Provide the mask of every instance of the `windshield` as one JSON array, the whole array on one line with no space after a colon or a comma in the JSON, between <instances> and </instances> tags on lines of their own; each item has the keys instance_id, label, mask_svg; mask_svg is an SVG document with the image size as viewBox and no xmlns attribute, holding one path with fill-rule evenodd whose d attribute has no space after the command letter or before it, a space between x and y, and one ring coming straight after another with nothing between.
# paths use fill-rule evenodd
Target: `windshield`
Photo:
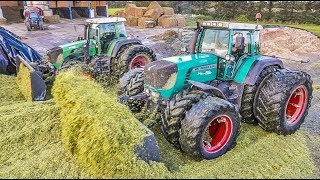
<instances>
[{"instance_id":1,"label":"windshield","mask_svg":"<svg viewBox=\"0 0 320 180\"><path fill-rule=\"evenodd\" d=\"M205 53L214 54L220 57L225 57L225 56L228 52L229 34L229 30L205 29L203 33L201 45L200 44L199 51L201 53Z\"/></svg>"}]
</instances>

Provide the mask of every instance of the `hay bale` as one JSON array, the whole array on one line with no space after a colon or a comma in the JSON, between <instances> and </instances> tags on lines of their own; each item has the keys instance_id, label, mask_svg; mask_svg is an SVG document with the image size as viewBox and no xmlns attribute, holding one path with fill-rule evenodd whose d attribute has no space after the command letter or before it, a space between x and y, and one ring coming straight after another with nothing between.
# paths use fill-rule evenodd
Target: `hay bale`
<instances>
[{"instance_id":1,"label":"hay bale","mask_svg":"<svg viewBox=\"0 0 320 180\"><path fill-rule=\"evenodd\" d=\"M173 16L170 15L164 15L160 16L157 20L157 24L158 26L162 26L162 23L161 25L162 21L166 18L169 18Z\"/></svg>"},{"instance_id":2,"label":"hay bale","mask_svg":"<svg viewBox=\"0 0 320 180\"><path fill-rule=\"evenodd\" d=\"M156 21L162 14L163 16L164 11L163 9L157 1L152 1L147 8L147 10L145 14L144 13L144 17L148 17L151 18Z\"/></svg>"},{"instance_id":3,"label":"hay bale","mask_svg":"<svg viewBox=\"0 0 320 180\"><path fill-rule=\"evenodd\" d=\"M170 7L163 7L164 15L174 15L174 9Z\"/></svg>"},{"instance_id":4,"label":"hay bale","mask_svg":"<svg viewBox=\"0 0 320 180\"><path fill-rule=\"evenodd\" d=\"M177 21L177 25L178 27L182 27L185 26L186 22L185 17L183 16L175 16L175 17Z\"/></svg>"},{"instance_id":5,"label":"hay bale","mask_svg":"<svg viewBox=\"0 0 320 180\"><path fill-rule=\"evenodd\" d=\"M49 23L59 23L60 21L60 16L58 15L54 15L52 16L45 16L44 18L44 22Z\"/></svg>"},{"instance_id":6,"label":"hay bale","mask_svg":"<svg viewBox=\"0 0 320 180\"><path fill-rule=\"evenodd\" d=\"M138 7L136 8L135 9L135 17L140 17L138 18L142 17L143 17L143 16L146 12L147 11L147 7Z\"/></svg>"},{"instance_id":7,"label":"hay bale","mask_svg":"<svg viewBox=\"0 0 320 180\"><path fill-rule=\"evenodd\" d=\"M161 11L163 11L162 7L160 5L157 1L152 1L147 8L147 10L156 9L161 9Z\"/></svg>"},{"instance_id":8,"label":"hay bale","mask_svg":"<svg viewBox=\"0 0 320 180\"><path fill-rule=\"evenodd\" d=\"M159 24L159 26L166 27L164 28L172 27L176 27L177 25L177 19L173 16L165 15L160 19Z\"/></svg>"},{"instance_id":9,"label":"hay bale","mask_svg":"<svg viewBox=\"0 0 320 180\"><path fill-rule=\"evenodd\" d=\"M126 19L128 20L124 23L127 25L130 26L138 26L138 17L130 17Z\"/></svg>"},{"instance_id":10,"label":"hay bale","mask_svg":"<svg viewBox=\"0 0 320 180\"><path fill-rule=\"evenodd\" d=\"M102 86L93 81L91 81L78 70L69 70L71 71L61 73L57 76L52 90L54 99L61 108L61 122L62 132L61 136L66 148L74 157L79 164L90 173L99 178L143 178L166 177L169 172L163 164L154 162L147 163L141 160L137 160L134 150L137 144L142 144L141 139L151 132L137 120L133 116L127 107L117 102L116 96L106 94Z\"/></svg>"},{"instance_id":11,"label":"hay bale","mask_svg":"<svg viewBox=\"0 0 320 180\"><path fill-rule=\"evenodd\" d=\"M163 13L163 10L161 9L162 10L158 9L151 9L147 11L144 15L144 17L148 17L151 18L156 21Z\"/></svg>"},{"instance_id":12,"label":"hay bale","mask_svg":"<svg viewBox=\"0 0 320 180\"><path fill-rule=\"evenodd\" d=\"M141 27L145 27L145 21L153 21L153 19L151 18L146 17L142 17L138 19L138 26Z\"/></svg>"},{"instance_id":13,"label":"hay bale","mask_svg":"<svg viewBox=\"0 0 320 180\"><path fill-rule=\"evenodd\" d=\"M127 15L134 16L135 16L135 12L136 6L135 4L126 4L125 6L125 10L124 11Z\"/></svg>"}]
</instances>

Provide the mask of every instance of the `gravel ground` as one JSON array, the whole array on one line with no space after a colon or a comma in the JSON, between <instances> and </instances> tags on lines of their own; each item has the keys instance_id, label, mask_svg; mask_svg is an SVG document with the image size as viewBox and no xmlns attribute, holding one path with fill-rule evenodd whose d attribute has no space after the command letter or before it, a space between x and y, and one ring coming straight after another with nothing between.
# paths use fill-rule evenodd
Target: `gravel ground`
<instances>
[{"instance_id":1,"label":"gravel ground","mask_svg":"<svg viewBox=\"0 0 320 180\"><path fill-rule=\"evenodd\" d=\"M292 69L301 70L309 73L312 77L314 90L312 104L307 117L301 127L301 131L306 135L306 139L310 148L310 153L312 154L320 173L320 141L316 141L313 137L319 139L320 131L319 108L320 110L320 39L307 31L289 28L274 28L270 29L266 29L262 31L261 42L263 53L267 55L275 55L279 57L294 59L294 60L309 59L311 62L302 64L301 63L288 60L283 60L286 67ZM48 49L76 40L78 36L83 36L83 26L78 24L84 23L84 19L69 20L67 19L61 19L60 24L46 24L45 27L47 29L42 31L38 30L27 31L26 26L22 23L17 23L5 25L3 27L19 36L21 36L23 41L35 49L41 54L45 54ZM175 28L159 28L145 29L134 27L127 27L127 32L130 37L134 38L138 38L142 40L144 44L154 49L158 59L181 54L180 49L188 45L192 37L192 31ZM182 31L182 39L176 38L176 37L164 39L158 37L164 34L167 30Z\"/></svg>"}]
</instances>

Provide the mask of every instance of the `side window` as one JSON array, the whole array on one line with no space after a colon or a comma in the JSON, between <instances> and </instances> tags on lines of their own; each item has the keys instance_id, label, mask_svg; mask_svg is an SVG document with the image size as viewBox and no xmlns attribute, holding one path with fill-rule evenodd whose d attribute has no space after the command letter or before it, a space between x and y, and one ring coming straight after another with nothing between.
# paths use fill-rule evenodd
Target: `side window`
<instances>
[{"instance_id":1,"label":"side window","mask_svg":"<svg viewBox=\"0 0 320 180\"><path fill-rule=\"evenodd\" d=\"M232 50L233 54L234 54L241 53L239 54L246 53L250 53L250 42L251 44L250 32L248 31L234 31L233 41ZM244 46L240 46L241 42L245 45Z\"/></svg>"},{"instance_id":2,"label":"side window","mask_svg":"<svg viewBox=\"0 0 320 180\"><path fill-rule=\"evenodd\" d=\"M99 26L100 32L100 37L113 38L115 36L116 32L114 24L100 24L100 28Z\"/></svg>"}]
</instances>

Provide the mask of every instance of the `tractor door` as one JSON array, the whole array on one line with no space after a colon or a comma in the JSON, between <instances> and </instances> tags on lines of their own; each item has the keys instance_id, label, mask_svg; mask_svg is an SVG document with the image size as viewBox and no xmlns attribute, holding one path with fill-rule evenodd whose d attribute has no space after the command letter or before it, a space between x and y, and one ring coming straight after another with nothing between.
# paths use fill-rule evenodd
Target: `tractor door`
<instances>
[{"instance_id":1,"label":"tractor door","mask_svg":"<svg viewBox=\"0 0 320 180\"><path fill-rule=\"evenodd\" d=\"M112 40L114 40L116 37L116 32L115 25L113 24L100 24L99 26L100 36L101 50L102 54L106 54L108 50L108 48Z\"/></svg>"}]
</instances>

